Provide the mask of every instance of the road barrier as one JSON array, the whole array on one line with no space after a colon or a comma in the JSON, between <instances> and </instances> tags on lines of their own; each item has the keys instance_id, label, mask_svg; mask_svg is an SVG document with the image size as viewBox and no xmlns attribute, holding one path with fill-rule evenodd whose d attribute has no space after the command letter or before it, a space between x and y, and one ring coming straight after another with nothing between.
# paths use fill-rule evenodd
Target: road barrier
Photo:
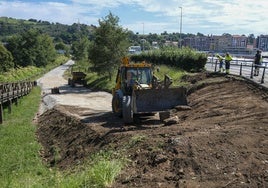
<instances>
[{"instance_id":1,"label":"road barrier","mask_svg":"<svg viewBox=\"0 0 268 188\"><path fill-rule=\"evenodd\" d=\"M29 94L33 87L34 86L36 85L36 82L28 81L26 82L7 83L0 83L0 124L4 123L3 122L3 108L7 106L8 108L8 112L11 113L11 109L12 103L18 104L18 99L28 94Z\"/></svg>"},{"instance_id":2,"label":"road barrier","mask_svg":"<svg viewBox=\"0 0 268 188\"><path fill-rule=\"evenodd\" d=\"M267 83L268 81L268 72L267 70L268 66L268 62L262 62L262 64L260 65L255 65L252 60L244 59L246 60L238 59L234 59L236 60L232 60L230 64L230 70L232 74L234 74L242 76L250 79L254 79L258 81L261 84ZM219 72L219 62L217 58L208 58L208 61L206 67L212 71ZM259 73L257 77L260 79L255 79L256 77L254 74L255 67L259 69Z\"/></svg>"}]
</instances>

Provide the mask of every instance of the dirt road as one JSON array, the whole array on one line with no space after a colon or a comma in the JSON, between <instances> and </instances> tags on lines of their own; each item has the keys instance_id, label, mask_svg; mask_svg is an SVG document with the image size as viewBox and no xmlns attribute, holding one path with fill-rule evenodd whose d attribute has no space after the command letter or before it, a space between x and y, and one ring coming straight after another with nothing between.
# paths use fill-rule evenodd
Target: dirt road
<instances>
[{"instance_id":1,"label":"dirt road","mask_svg":"<svg viewBox=\"0 0 268 188\"><path fill-rule=\"evenodd\" d=\"M167 125L155 118L144 117L133 125L124 125L121 119L114 117L110 110L110 94L103 93L105 97L95 104L86 106L103 95L97 95L87 90L68 92L55 95L47 94L62 105L49 109L38 118L39 125L38 132L38 137L44 148L43 157L49 165L64 169L80 164L93 153L102 150L110 150L126 156L130 161L124 169L112 187L119 188L140 187L147 188L151 187L156 188L199 187L203 188L212 187L254 187L268 187L268 91L242 79L231 76L203 73L184 77L184 81L188 83L188 102L190 110L173 109L170 114L179 121L175 124ZM66 84L59 86L68 91ZM101 112L96 114L95 106ZM44 79L40 83L46 84ZM58 153L55 158L55 149Z\"/></svg>"},{"instance_id":2,"label":"dirt road","mask_svg":"<svg viewBox=\"0 0 268 188\"><path fill-rule=\"evenodd\" d=\"M70 60L65 64L58 67L49 72L37 81L38 85L41 86L43 96L43 100L41 105L40 114L49 109L51 109L57 105L72 106L76 106L84 109L84 113L93 114L97 114L111 111L111 94L106 92L92 92L91 90L81 86L70 87L67 80L62 77L64 73L74 62ZM55 87L59 87L60 94L51 94L51 89Z\"/></svg>"}]
</instances>

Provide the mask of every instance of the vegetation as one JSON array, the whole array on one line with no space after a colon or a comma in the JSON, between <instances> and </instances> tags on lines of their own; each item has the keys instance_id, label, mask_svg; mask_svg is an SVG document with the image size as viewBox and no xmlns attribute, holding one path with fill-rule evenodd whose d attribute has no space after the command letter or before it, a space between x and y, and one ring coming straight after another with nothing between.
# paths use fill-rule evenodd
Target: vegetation
<instances>
[{"instance_id":1,"label":"vegetation","mask_svg":"<svg viewBox=\"0 0 268 188\"><path fill-rule=\"evenodd\" d=\"M6 108L4 111L4 123L0 127L0 187L51 187L73 188L74 187L95 187L100 188L111 185L125 163L125 159L123 159L113 152L102 152L98 154L92 155L91 159L86 163L70 171L60 171L56 169L50 169L45 165L39 155L41 147L36 138L36 127L32 121L39 106L40 99L40 88L35 87L29 95L25 96L23 100L19 100L19 106L13 106L12 114L8 114Z\"/></svg>"},{"instance_id":2,"label":"vegetation","mask_svg":"<svg viewBox=\"0 0 268 188\"><path fill-rule=\"evenodd\" d=\"M30 29L35 29L40 30L45 34L49 35L53 38L55 43L58 42L62 42L65 44L70 44L78 39L82 36L88 36L90 40L92 37L92 31L94 28L94 26L89 26L84 24L76 23L72 24L71 26L58 23L51 23L47 21L32 19L27 20L10 18L4 17L0 17L0 40L5 41L11 36L13 36L24 32Z\"/></svg>"},{"instance_id":3,"label":"vegetation","mask_svg":"<svg viewBox=\"0 0 268 188\"><path fill-rule=\"evenodd\" d=\"M4 46L0 44L0 63L1 61L0 66L0 73L2 73L8 71L9 69L14 67L13 59L12 55Z\"/></svg>"},{"instance_id":4,"label":"vegetation","mask_svg":"<svg viewBox=\"0 0 268 188\"><path fill-rule=\"evenodd\" d=\"M14 36L8 40L7 48L12 54L14 59L15 67L22 66L22 67L31 66L43 67L45 66L50 62L54 61L56 54L55 48L52 40L50 36L41 33L41 31L35 29L31 29L19 35Z\"/></svg>"},{"instance_id":5,"label":"vegetation","mask_svg":"<svg viewBox=\"0 0 268 188\"><path fill-rule=\"evenodd\" d=\"M143 54L133 55L132 54L131 59L135 61L139 61L144 60L156 65L160 65L162 64L170 66L179 68L183 70L190 71L199 71L203 69L207 61L207 57L206 54L202 53L198 53L198 52L189 48L182 48L182 49L171 47L167 47L169 48L165 48L157 50L146 52L141 53Z\"/></svg>"},{"instance_id":6,"label":"vegetation","mask_svg":"<svg viewBox=\"0 0 268 188\"><path fill-rule=\"evenodd\" d=\"M36 186L44 177L49 175L49 171L43 165L40 156L39 158L40 145L36 141L35 135L35 131L36 127L31 123L34 116L39 106L40 96L40 89L35 88L29 96L26 96L24 100L20 100L19 106L13 106L12 114L4 113L5 118L4 124L0 126L0 150L1 148L0 157L0 187L27 187Z\"/></svg>"},{"instance_id":7,"label":"vegetation","mask_svg":"<svg viewBox=\"0 0 268 188\"><path fill-rule=\"evenodd\" d=\"M95 34L95 38L92 45L91 45L89 58L93 65L93 69L95 72L109 76L110 81L112 78L112 73L117 69L122 57L126 54L126 50L129 45L127 38L128 33L123 28L118 25L119 21L119 18L111 13L103 19L98 21L100 26L96 29Z\"/></svg>"},{"instance_id":8,"label":"vegetation","mask_svg":"<svg viewBox=\"0 0 268 188\"><path fill-rule=\"evenodd\" d=\"M33 80L35 79L42 74L43 74L49 70L60 65L60 64L65 63L68 59L67 57L62 55L58 55L54 62L50 62L46 67L39 67L33 66L21 67L9 69L10 70L5 72L1 74L0 75L0 82L13 82L27 80Z\"/></svg>"},{"instance_id":9,"label":"vegetation","mask_svg":"<svg viewBox=\"0 0 268 188\"><path fill-rule=\"evenodd\" d=\"M85 37L83 37L78 40L73 42L72 49L71 47L72 51L73 59L79 62L81 61L84 62L82 61L86 61L88 60L89 52L88 53L90 43L87 37L83 36Z\"/></svg>"},{"instance_id":10,"label":"vegetation","mask_svg":"<svg viewBox=\"0 0 268 188\"><path fill-rule=\"evenodd\" d=\"M173 85L175 86L179 86L183 84L182 82L181 84L181 79L184 75L189 74L189 73L185 71L180 69L180 68L168 66L166 65L159 65L156 67L160 70L158 71L154 71L154 73L160 80L164 80L164 77L166 74L171 77L173 81Z\"/></svg>"}]
</instances>

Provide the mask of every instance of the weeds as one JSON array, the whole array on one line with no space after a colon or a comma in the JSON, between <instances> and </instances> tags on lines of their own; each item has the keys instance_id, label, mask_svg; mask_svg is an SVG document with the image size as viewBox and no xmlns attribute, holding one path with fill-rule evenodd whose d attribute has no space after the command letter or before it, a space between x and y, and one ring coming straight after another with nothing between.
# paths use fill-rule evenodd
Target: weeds
<instances>
[{"instance_id":1,"label":"weeds","mask_svg":"<svg viewBox=\"0 0 268 188\"><path fill-rule=\"evenodd\" d=\"M129 142L129 147L132 147L138 144L139 143L140 143L146 140L146 136L144 135L136 135L132 137L131 138Z\"/></svg>"}]
</instances>

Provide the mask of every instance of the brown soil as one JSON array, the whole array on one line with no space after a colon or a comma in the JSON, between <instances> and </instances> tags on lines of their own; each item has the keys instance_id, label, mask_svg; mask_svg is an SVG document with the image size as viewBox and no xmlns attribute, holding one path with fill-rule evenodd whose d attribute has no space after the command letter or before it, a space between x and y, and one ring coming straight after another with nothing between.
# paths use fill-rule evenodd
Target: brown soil
<instances>
[{"instance_id":1,"label":"brown soil","mask_svg":"<svg viewBox=\"0 0 268 188\"><path fill-rule=\"evenodd\" d=\"M185 82L190 82L187 99L190 108L172 109L171 114L172 118L178 121L174 124L162 123L157 116L151 117L142 117L132 125L124 125L121 119L114 116L111 112L98 114L87 114L83 108L69 106L59 106L47 111L39 117L38 137L44 148L42 155L49 165L65 169L81 163L86 158L92 154L101 150L108 150L119 151L125 154L131 161L123 170L112 187L119 188L128 187L159 187L163 188L186 187L268 187L268 91L242 79L237 79L231 76L223 76L215 74L199 74L193 77L184 77Z\"/></svg>"}]
</instances>

